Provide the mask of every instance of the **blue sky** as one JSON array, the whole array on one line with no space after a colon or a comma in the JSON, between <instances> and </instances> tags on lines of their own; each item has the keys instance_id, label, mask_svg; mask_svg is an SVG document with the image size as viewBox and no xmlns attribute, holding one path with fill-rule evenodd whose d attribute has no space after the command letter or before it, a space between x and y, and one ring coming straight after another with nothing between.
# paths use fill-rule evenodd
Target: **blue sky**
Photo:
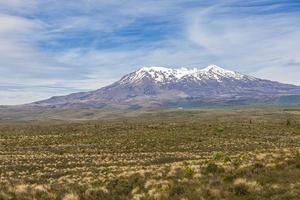
<instances>
[{"instance_id":1,"label":"blue sky","mask_svg":"<svg viewBox=\"0 0 300 200\"><path fill-rule=\"evenodd\" d=\"M212 0L208 1L190 0L88 0L0 0L0 104L20 104L47 98L51 96L96 89L116 81L123 75L143 66L152 66L179 67L183 66L203 68L210 64L216 64L222 67L262 78L300 85L300 1L293 0Z\"/></svg>"}]
</instances>

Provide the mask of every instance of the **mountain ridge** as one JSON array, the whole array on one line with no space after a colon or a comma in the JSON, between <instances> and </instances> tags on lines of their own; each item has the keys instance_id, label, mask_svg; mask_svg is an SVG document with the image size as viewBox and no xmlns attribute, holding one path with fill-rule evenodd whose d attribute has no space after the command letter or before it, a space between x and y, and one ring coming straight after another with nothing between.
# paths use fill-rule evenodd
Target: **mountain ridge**
<instances>
[{"instance_id":1,"label":"mountain ridge","mask_svg":"<svg viewBox=\"0 0 300 200\"><path fill-rule=\"evenodd\" d=\"M138 70L134 72L132 72L136 74L133 78L133 80L138 80L140 74L141 75L142 75L146 73L150 74L152 78L158 82L162 82L167 80L171 78L177 80L179 80L185 77L191 77L195 78L199 80L201 79L205 79L212 78L218 79L218 76L225 77L230 78L228 77L234 78L241 79L246 75L243 75L239 73L221 68L215 65L210 65L207 67L202 69L194 68L190 69L184 67L175 69L171 68L159 67L143 67ZM164 76L152 77L160 73L159 74ZM122 82L122 80L127 77L126 76L121 79ZM128 75L132 75L132 73ZM212 77L212 75L216 76ZM166 78L168 79L163 79Z\"/></svg>"},{"instance_id":2,"label":"mountain ridge","mask_svg":"<svg viewBox=\"0 0 300 200\"><path fill-rule=\"evenodd\" d=\"M176 69L161 67L143 67L135 71L124 76L118 81L112 84L93 91L76 93L64 96L59 96L29 104L27 105L33 106L63 108L141 108L162 107L188 105L207 104L240 101L269 102L275 101L282 96L295 95L300 95L300 87L295 85L281 83L273 81L258 78L233 71L224 69L216 65L210 65L204 69L192 68L180 68Z\"/></svg>"}]
</instances>

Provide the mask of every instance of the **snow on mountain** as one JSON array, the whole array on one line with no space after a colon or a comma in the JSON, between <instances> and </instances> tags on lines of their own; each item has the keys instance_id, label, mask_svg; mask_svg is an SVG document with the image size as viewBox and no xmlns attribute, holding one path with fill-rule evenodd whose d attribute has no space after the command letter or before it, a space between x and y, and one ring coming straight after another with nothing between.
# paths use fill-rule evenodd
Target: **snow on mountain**
<instances>
[{"instance_id":1,"label":"snow on mountain","mask_svg":"<svg viewBox=\"0 0 300 200\"><path fill-rule=\"evenodd\" d=\"M136 71L122 78L120 82L124 84L136 83L141 82L146 78L150 78L157 83L162 83L179 82L185 79L190 79L195 81L206 80L217 80L218 82L222 82L222 79L227 79L231 78L239 80L244 79L255 79L252 77L248 76L232 71L224 69L215 65L210 65L207 67L202 69L194 68L190 69L184 67L176 69L161 67L143 67Z\"/></svg>"},{"instance_id":2,"label":"snow on mountain","mask_svg":"<svg viewBox=\"0 0 300 200\"><path fill-rule=\"evenodd\" d=\"M118 81L112 84L94 91L77 93L64 96L53 97L49 99L30 104L30 106L36 106L62 108L123 108L158 107L162 107L188 105L198 105L230 102L230 104L238 104L241 102L276 102L279 98L294 95L300 95L300 87L298 86L280 83L272 81L260 79L233 71L224 69L215 65L211 65L203 69L193 68L189 69L184 67L176 69L161 67L143 67L135 71L124 76Z\"/></svg>"}]
</instances>

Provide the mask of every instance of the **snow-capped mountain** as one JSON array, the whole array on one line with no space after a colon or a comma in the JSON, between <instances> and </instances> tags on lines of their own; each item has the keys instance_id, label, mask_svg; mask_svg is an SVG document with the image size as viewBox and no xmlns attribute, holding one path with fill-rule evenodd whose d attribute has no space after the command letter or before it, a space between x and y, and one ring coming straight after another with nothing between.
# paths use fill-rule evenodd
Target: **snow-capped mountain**
<instances>
[{"instance_id":1,"label":"snow-capped mountain","mask_svg":"<svg viewBox=\"0 0 300 200\"><path fill-rule=\"evenodd\" d=\"M144 67L122 78L120 82L126 84L133 84L138 83L143 81L143 78L149 78L157 83L162 84L167 84L173 82L179 82L185 79L189 79L195 81L212 80L216 80L220 82L225 78L229 78L240 79L246 78L246 76L232 71L226 70L215 65L211 65L203 69L192 68L194 69L182 68L176 69L160 67Z\"/></svg>"},{"instance_id":2,"label":"snow-capped mountain","mask_svg":"<svg viewBox=\"0 0 300 200\"><path fill-rule=\"evenodd\" d=\"M196 106L210 104L221 104L230 102L230 104L238 103L257 102L274 102L284 96L289 96L300 95L300 87L257 78L221 68L215 65L211 65L202 69L195 68L191 69L187 68L178 68L178 69L159 67L143 67L123 77L118 81L110 85L94 91L88 92L76 93L65 96L55 97L30 104L34 106L46 106L64 108L76 107L83 108L99 108L108 107L129 108L152 107L185 106Z\"/></svg>"}]
</instances>

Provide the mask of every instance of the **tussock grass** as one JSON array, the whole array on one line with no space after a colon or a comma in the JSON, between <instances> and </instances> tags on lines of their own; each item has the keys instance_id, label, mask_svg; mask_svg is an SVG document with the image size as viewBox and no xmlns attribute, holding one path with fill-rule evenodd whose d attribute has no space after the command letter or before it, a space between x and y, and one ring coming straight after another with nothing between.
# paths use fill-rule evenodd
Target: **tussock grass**
<instances>
[{"instance_id":1,"label":"tussock grass","mask_svg":"<svg viewBox=\"0 0 300 200\"><path fill-rule=\"evenodd\" d=\"M299 199L300 193L300 113L287 113L287 111L261 110L257 113L250 110L241 111L237 109L220 111L216 114L211 110L202 111L192 110L177 111L145 114L134 117L102 121L68 122L54 122L4 123L0 124L0 199L6 200L11 199L50 199L76 200L83 199L123 199L256 199Z\"/></svg>"}]
</instances>

